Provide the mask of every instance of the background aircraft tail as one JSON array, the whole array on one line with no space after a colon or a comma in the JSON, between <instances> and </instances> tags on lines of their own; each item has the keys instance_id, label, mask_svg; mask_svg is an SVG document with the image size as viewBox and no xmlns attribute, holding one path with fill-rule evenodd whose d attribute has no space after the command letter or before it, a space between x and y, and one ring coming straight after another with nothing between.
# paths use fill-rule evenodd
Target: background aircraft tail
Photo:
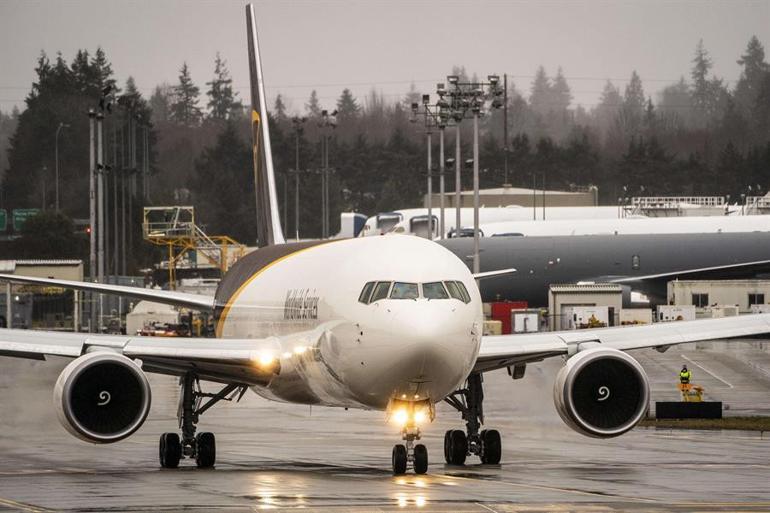
<instances>
[{"instance_id":1,"label":"background aircraft tail","mask_svg":"<svg viewBox=\"0 0 770 513\"><path fill-rule=\"evenodd\" d=\"M257 35L255 14L253 4L248 4L246 8L250 77L251 105L252 141L256 198L257 230L257 245L261 247L286 243L281 228L270 140L266 100L260 55Z\"/></svg>"}]
</instances>

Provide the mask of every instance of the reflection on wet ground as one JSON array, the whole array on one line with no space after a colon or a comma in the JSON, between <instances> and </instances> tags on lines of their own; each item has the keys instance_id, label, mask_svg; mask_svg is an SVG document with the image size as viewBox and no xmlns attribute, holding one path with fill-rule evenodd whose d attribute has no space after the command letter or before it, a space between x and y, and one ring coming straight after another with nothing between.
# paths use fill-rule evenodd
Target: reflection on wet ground
<instances>
[{"instance_id":1,"label":"reflection on wet ground","mask_svg":"<svg viewBox=\"0 0 770 513\"><path fill-rule=\"evenodd\" d=\"M30 362L0 358L0 511L92 510L97 511L315 509L341 511L497 511L501 512L708 511L770 511L770 434L735 432L681 432L640 428L614 440L594 440L566 429L552 407L551 386L559 361L530 366L524 379L514 382L503 372L489 374L485 381L487 425L500 429L504 438L503 460L500 466L482 466L473 461L461 468L443 464L442 439L445 429L460 427L460 419L449 407L440 407L437 421L425 429L424 441L430 452L429 475L393 477L390 473L390 448L399 438L382 413L313 408L272 403L248 394L241 403L218 406L203 417L200 428L218 434L218 468L202 472L186 461L179 470L161 470L157 463L158 434L176 429L177 393L175 379L153 376L153 410L144 427L130 439L110 446L95 446L75 440L60 427L51 404L52 385L64 361ZM717 376L695 371L711 396L733 406L729 413L770 412L770 378L762 372L763 351L738 354L672 350L665 354L642 351L637 355L652 379L653 398L669 399L676 394L674 379L683 354Z\"/></svg>"}]
</instances>

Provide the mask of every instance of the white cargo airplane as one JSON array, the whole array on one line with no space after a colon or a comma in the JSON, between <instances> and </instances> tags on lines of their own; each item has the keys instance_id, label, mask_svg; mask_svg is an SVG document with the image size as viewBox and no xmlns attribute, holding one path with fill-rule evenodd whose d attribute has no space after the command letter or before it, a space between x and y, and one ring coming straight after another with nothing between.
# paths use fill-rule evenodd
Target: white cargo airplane
<instances>
[{"instance_id":1,"label":"white cargo airplane","mask_svg":"<svg viewBox=\"0 0 770 513\"><path fill-rule=\"evenodd\" d=\"M417 237L399 236L284 244L279 223L254 10L247 6L247 20L252 84L255 172L258 194L258 235L262 248L240 260L224 277L214 297L109 285L3 275L5 280L119 294L214 312L218 338L166 339L0 329L0 355L36 359L51 355L74 358L55 383L54 398L61 422L75 437L94 443L111 443L128 437L142 425L150 409L151 391L145 373L154 372L180 377L181 394L178 412L181 434L167 433L160 437L159 454L161 467L176 468L182 457L194 458L199 468L215 465L215 435L195 432L199 416L220 400L239 398L248 388L268 399L293 403L381 410L400 426L403 443L392 448L393 473L403 474L410 463L416 473L426 473L428 466L427 448L419 442L422 427L434 418L436 402L446 401L461 413L467 429L447 431L443 451L447 464L462 465L469 455L479 456L483 463L498 464L502 455L499 431L479 428L484 423L482 373L506 367L514 379L522 376L527 363L561 355L567 361L555 380L555 406L568 426L590 437L613 437L632 429L648 410L649 386L645 371L625 350L652 347L659 349L686 342L770 333L770 314L633 327L492 337L482 336L482 307L476 278L459 259L438 244ZM212 395L201 392L199 380L220 383L223 388Z\"/></svg>"}]
</instances>

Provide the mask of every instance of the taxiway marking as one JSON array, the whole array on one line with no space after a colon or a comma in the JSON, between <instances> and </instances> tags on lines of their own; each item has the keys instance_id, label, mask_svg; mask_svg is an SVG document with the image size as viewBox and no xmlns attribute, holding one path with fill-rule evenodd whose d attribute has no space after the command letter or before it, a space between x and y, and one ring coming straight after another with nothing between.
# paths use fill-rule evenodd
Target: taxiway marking
<instances>
[{"instance_id":1,"label":"taxiway marking","mask_svg":"<svg viewBox=\"0 0 770 513\"><path fill-rule=\"evenodd\" d=\"M712 371L703 366L686 356L686 355L682 354L681 356L692 364L695 365L716 379L724 383L730 388L734 388L733 385L717 375Z\"/></svg>"}]
</instances>

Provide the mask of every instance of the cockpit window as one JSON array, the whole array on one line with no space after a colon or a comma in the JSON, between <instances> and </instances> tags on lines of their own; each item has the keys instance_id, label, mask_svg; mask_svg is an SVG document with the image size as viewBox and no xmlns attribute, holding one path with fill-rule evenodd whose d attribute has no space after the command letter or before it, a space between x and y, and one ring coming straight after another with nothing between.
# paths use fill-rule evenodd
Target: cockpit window
<instances>
[{"instance_id":1,"label":"cockpit window","mask_svg":"<svg viewBox=\"0 0 770 513\"><path fill-rule=\"evenodd\" d=\"M390 287L391 282L378 282L374 289L374 291L371 297L370 302L374 302L382 299L387 298Z\"/></svg>"},{"instance_id":2,"label":"cockpit window","mask_svg":"<svg viewBox=\"0 0 770 513\"><path fill-rule=\"evenodd\" d=\"M393 286L390 296L391 299L417 299L419 296L418 283L410 283L396 282Z\"/></svg>"},{"instance_id":3,"label":"cockpit window","mask_svg":"<svg viewBox=\"0 0 770 513\"><path fill-rule=\"evenodd\" d=\"M450 297L441 282L431 282L429 283L425 283L422 285L423 289L423 296L428 299L447 299Z\"/></svg>"},{"instance_id":4,"label":"cockpit window","mask_svg":"<svg viewBox=\"0 0 770 513\"><path fill-rule=\"evenodd\" d=\"M446 281L445 284L449 293L452 298L457 299L465 303L470 303L470 297L463 283L458 281Z\"/></svg>"},{"instance_id":5,"label":"cockpit window","mask_svg":"<svg viewBox=\"0 0 770 513\"><path fill-rule=\"evenodd\" d=\"M365 284L365 285L359 297L359 302L366 304L368 304L373 289L375 285L375 282L369 282Z\"/></svg>"}]
</instances>

